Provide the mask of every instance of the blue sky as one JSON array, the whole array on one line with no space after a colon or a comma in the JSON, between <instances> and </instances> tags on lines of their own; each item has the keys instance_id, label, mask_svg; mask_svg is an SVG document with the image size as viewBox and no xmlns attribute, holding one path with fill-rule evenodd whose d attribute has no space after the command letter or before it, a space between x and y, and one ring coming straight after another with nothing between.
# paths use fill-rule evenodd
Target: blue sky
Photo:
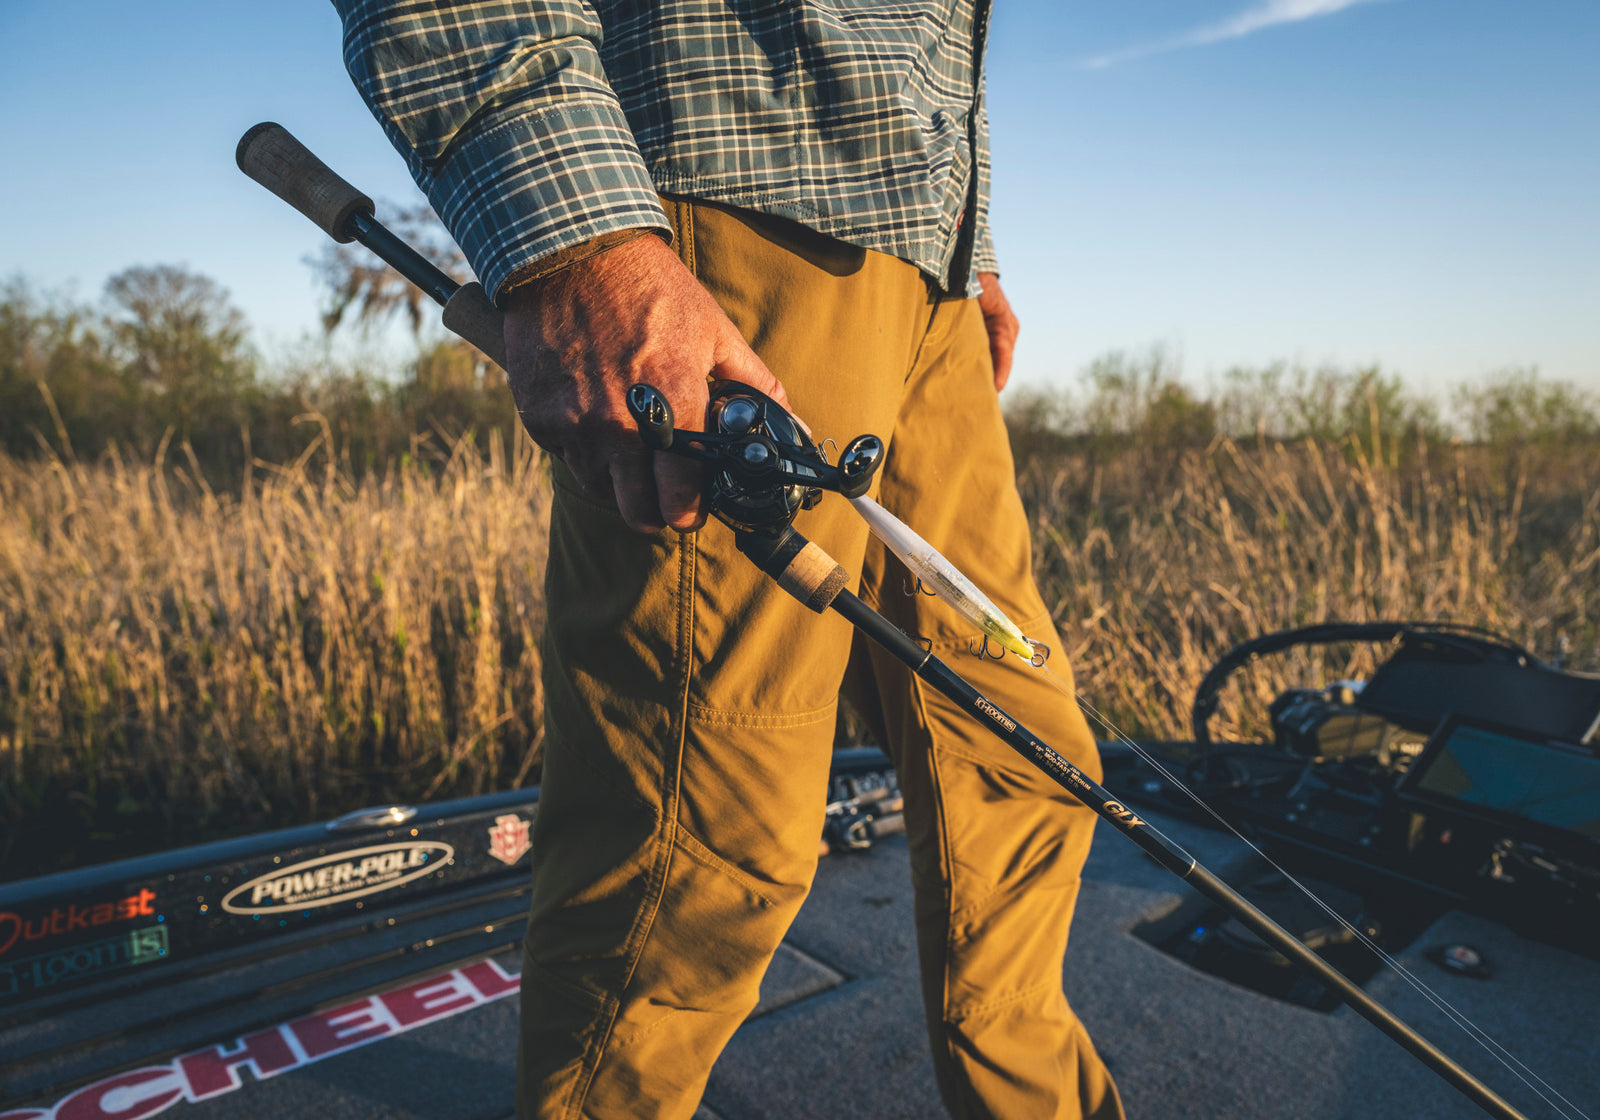
<instances>
[{"instance_id":1,"label":"blue sky","mask_svg":"<svg viewBox=\"0 0 1600 1120\"><path fill-rule=\"evenodd\" d=\"M1017 380L1066 384L1098 354L1165 345L1197 382L1238 362L1380 363L1422 386L1441 387L1520 364L1600 390L1600 3L1565 0L997 0L989 53L996 235L1006 287L1023 321ZM0 7L0 129L9 153L0 183L0 273L94 297L107 276L132 263L179 262L220 279L253 321L262 350L278 353L315 328L317 293L305 262L322 235L237 173L231 157L239 133L262 118L284 122L341 173L376 197L408 202L415 189L342 72L337 17L324 0L5 1Z\"/></svg>"}]
</instances>

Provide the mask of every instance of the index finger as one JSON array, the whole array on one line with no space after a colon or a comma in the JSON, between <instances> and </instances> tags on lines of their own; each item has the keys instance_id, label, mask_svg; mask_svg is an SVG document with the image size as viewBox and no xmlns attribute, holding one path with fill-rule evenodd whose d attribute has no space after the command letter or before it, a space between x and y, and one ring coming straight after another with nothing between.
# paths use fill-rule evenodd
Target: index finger
<instances>
[{"instance_id":1,"label":"index finger","mask_svg":"<svg viewBox=\"0 0 1600 1120\"><path fill-rule=\"evenodd\" d=\"M703 526L706 520L704 505L705 472L701 463L666 452L656 452L653 456L653 470L661 516L667 526L681 533L693 532Z\"/></svg>"},{"instance_id":2,"label":"index finger","mask_svg":"<svg viewBox=\"0 0 1600 1120\"><path fill-rule=\"evenodd\" d=\"M703 498L706 472L700 462L669 452L656 452L652 457L652 470L661 518L667 526L681 533L694 532L706 521ZM706 425L709 401L709 385L703 376L685 378L674 384L669 398L677 424L691 430L703 430Z\"/></svg>"}]
</instances>

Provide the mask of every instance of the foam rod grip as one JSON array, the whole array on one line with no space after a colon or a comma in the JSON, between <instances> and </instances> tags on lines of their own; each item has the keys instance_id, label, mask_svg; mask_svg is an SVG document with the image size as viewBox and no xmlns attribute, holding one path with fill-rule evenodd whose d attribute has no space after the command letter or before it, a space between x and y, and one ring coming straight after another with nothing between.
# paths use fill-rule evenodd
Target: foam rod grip
<instances>
[{"instance_id":1,"label":"foam rod grip","mask_svg":"<svg viewBox=\"0 0 1600 1120\"><path fill-rule=\"evenodd\" d=\"M279 124L264 122L249 129L242 137L236 150L236 162L242 171L309 218L332 238L342 243L354 240L348 225L351 217L358 212L373 213L374 206L371 200L332 171Z\"/></svg>"},{"instance_id":2,"label":"foam rod grip","mask_svg":"<svg viewBox=\"0 0 1600 1120\"><path fill-rule=\"evenodd\" d=\"M479 283L474 281L461 286L443 307L442 320L446 328L472 344L494 361L503 370L507 368L507 363L503 329L503 313L495 307Z\"/></svg>"}]
</instances>

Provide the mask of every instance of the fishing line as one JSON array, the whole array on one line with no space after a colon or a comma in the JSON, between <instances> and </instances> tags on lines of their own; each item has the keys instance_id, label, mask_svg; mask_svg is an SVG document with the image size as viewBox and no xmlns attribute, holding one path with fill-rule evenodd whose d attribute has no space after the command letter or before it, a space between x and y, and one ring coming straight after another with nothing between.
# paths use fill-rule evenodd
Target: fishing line
<instances>
[{"instance_id":1,"label":"fishing line","mask_svg":"<svg viewBox=\"0 0 1600 1120\"><path fill-rule=\"evenodd\" d=\"M1025 637L1021 629L945 556L888 511L864 495L852 499L852 504L874 533L932 593L970 621L985 635L985 644L991 638L1041 672L1049 684L1091 716L1115 739L1130 749L1264 861L1369 950L1422 997L1565 1120L1591 1120L1585 1113L1480 1027L1412 973L1252 842L1148 752L1127 736L1047 666L1048 648Z\"/></svg>"},{"instance_id":2,"label":"fishing line","mask_svg":"<svg viewBox=\"0 0 1600 1120\"><path fill-rule=\"evenodd\" d=\"M1441 1013L1565 1120L1592 1120L1584 1112L1481 1028L1324 901L1212 808L1207 802L1174 775L1152 754L1123 733L1091 703L1046 666L1030 663L1046 681L1064 697L1074 701L1119 743L1125 745L1290 883L1366 947ZM1559 1106L1551 1096L1563 1103Z\"/></svg>"}]
</instances>

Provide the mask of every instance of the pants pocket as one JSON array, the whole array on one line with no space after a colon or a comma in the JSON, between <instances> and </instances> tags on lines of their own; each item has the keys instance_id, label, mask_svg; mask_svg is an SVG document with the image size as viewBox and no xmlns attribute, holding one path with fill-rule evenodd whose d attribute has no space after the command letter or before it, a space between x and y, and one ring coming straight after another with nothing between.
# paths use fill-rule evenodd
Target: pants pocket
<instances>
[{"instance_id":1,"label":"pants pocket","mask_svg":"<svg viewBox=\"0 0 1600 1120\"><path fill-rule=\"evenodd\" d=\"M579 1094L601 1043L609 1010L607 997L574 984L537 964L524 950L521 989L520 1044L517 1077L518 1116L521 1120L566 1117Z\"/></svg>"}]
</instances>

